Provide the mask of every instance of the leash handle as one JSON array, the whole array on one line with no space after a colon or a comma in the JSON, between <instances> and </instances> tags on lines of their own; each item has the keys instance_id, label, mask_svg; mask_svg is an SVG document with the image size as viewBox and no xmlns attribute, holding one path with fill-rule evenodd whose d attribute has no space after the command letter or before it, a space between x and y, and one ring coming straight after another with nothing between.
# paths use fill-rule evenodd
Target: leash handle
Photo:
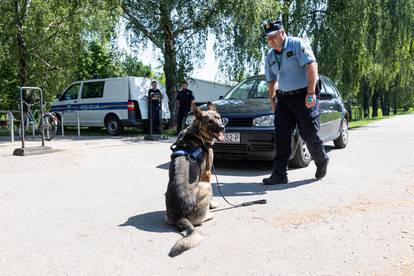
<instances>
[{"instance_id":1,"label":"leash handle","mask_svg":"<svg viewBox=\"0 0 414 276\"><path fill-rule=\"evenodd\" d=\"M267 200L265 199L261 199L259 200L251 201L242 203L241 205L244 206L248 206L256 204L266 204L267 202Z\"/></svg>"}]
</instances>

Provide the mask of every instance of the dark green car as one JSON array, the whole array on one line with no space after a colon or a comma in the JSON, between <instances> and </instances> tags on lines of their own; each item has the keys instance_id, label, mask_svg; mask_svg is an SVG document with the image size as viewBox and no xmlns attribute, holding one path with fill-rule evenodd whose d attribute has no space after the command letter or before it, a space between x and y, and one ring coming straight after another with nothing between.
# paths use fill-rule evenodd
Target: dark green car
<instances>
[{"instance_id":1,"label":"dark green car","mask_svg":"<svg viewBox=\"0 0 414 276\"><path fill-rule=\"evenodd\" d=\"M224 98L214 103L225 125L225 141L221 143L216 142L214 145L214 154L216 158L231 159L239 159L272 160L275 154L275 140L274 117L268 97L267 83L264 76L260 75L246 79L237 85L226 94ZM319 134L324 143L333 141L337 148L343 148L347 145L348 137L348 126L349 118L338 89L330 79L324 76L320 76L322 87L319 100L320 120L320 127ZM296 128L293 134L292 141L292 151L290 164L296 167L305 167L311 162L311 157L305 143L300 136L298 128Z\"/></svg>"}]
</instances>

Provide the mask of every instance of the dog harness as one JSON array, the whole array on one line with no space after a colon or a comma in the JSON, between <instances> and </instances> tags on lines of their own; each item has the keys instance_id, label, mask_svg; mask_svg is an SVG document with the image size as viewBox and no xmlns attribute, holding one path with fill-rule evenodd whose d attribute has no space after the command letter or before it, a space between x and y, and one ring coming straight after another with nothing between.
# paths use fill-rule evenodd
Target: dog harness
<instances>
[{"instance_id":1,"label":"dog harness","mask_svg":"<svg viewBox=\"0 0 414 276\"><path fill-rule=\"evenodd\" d=\"M186 156L189 161L193 162L197 162L200 167L202 163L203 162L205 150L201 147L185 148L176 146L174 143L170 148L172 150L171 159L172 160L173 160L178 157L182 156Z\"/></svg>"}]
</instances>

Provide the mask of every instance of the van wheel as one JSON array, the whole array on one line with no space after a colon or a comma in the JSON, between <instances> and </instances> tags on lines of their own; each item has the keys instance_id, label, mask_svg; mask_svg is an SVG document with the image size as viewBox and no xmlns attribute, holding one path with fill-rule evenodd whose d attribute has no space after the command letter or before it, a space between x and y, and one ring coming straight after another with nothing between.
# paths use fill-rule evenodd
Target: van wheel
<instances>
[{"instance_id":1,"label":"van wheel","mask_svg":"<svg viewBox=\"0 0 414 276\"><path fill-rule=\"evenodd\" d=\"M336 148L337 148L341 149L346 147L348 140L348 122L346 118L344 118L341 127L341 129L339 137L333 141Z\"/></svg>"},{"instance_id":2,"label":"van wheel","mask_svg":"<svg viewBox=\"0 0 414 276\"><path fill-rule=\"evenodd\" d=\"M303 140L299 135L297 148L294 157L290 161L290 165L297 168L302 168L307 167L312 159L312 158L304 140Z\"/></svg>"},{"instance_id":3,"label":"van wheel","mask_svg":"<svg viewBox=\"0 0 414 276\"><path fill-rule=\"evenodd\" d=\"M116 116L111 116L107 118L105 126L106 126L107 131L109 134L114 136L119 134L122 130L122 128L121 124L119 120Z\"/></svg>"}]
</instances>

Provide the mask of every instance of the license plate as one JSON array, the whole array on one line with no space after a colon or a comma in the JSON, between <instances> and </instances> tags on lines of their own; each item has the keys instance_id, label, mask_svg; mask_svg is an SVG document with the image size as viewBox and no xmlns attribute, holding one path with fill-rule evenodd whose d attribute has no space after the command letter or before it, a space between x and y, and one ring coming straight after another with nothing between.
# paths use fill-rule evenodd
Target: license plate
<instances>
[{"instance_id":1,"label":"license plate","mask_svg":"<svg viewBox=\"0 0 414 276\"><path fill-rule=\"evenodd\" d=\"M223 142L217 141L215 142L220 143L224 143L233 144L240 143L240 133L236 132L234 133L224 133L224 140Z\"/></svg>"}]
</instances>

